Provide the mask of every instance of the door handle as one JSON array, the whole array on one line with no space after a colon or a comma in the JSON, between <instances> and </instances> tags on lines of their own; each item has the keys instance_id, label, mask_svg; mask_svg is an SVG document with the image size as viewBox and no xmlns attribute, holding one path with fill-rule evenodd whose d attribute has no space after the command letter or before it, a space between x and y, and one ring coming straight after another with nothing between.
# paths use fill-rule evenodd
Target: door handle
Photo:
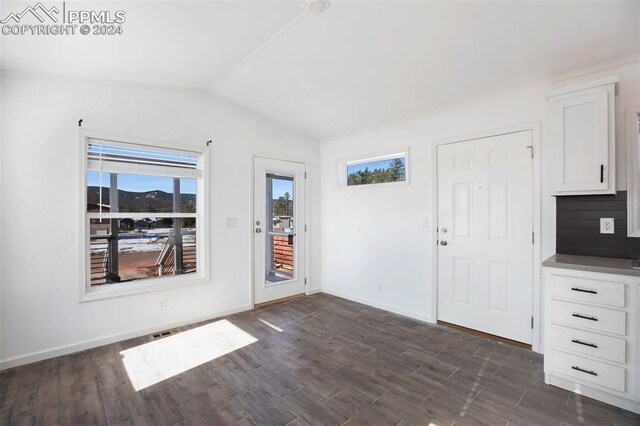
<instances>
[{"instance_id":1,"label":"door handle","mask_svg":"<svg viewBox=\"0 0 640 426\"><path fill-rule=\"evenodd\" d=\"M445 246L449 243L445 240L441 240L440 243L440 245Z\"/></svg>"},{"instance_id":2,"label":"door handle","mask_svg":"<svg viewBox=\"0 0 640 426\"><path fill-rule=\"evenodd\" d=\"M262 232L261 228L256 228L255 231L257 233L261 233Z\"/></svg>"}]
</instances>

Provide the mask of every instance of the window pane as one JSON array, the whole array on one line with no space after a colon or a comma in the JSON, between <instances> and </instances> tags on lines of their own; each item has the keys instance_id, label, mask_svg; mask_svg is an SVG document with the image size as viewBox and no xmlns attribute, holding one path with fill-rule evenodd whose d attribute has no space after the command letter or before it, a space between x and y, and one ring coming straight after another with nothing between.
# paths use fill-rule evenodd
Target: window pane
<instances>
[{"instance_id":1,"label":"window pane","mask_svg":"<svg viewBox=\"0 0 640 426\"><path fill-rule=\"evenodd\" d=\"M277 175L269 173L266 177L267 191L267 210L271 217L266 238L266 272L266 283L275 283L293 279L295 275L294 255L295 251L294 226L294 176Z\"/></svg>"},{"instance_id":2,"label":"window pane","mask_svg":"<svg viewBox=\"0 0 640 426\"><path fill-rule=\"evenodd\" d=\"M166 176L156 176L125 174L117 174L118 196L118 211L129 213L133 212L150 213L156 212L163 213L173 212L173 178Z\"/></svg>"},{"instance_id":3,"label":"window pane","mask_svg":"<svg viewBox=\"0 0 640 426\"><path fill-rule=\"evenodd\" d=\"M272 230L280 232L292 232L293 226L293 210L294 202L293 195L294 191L293 184L293 178L272 176L267 182L271 181L272 207Z\"/></svg>"},{"instance_id":4,"label":"window pane","mask_svg":"<svg viewBox=\"0 0 640 426\"><path fill-rule=\"evenodd\" d=\"M91 171L87 173L87 212L97 212L101 211L105 213L109 213L110 199L109 193L110 181L109 174L99 172ZM102 192L100 190L102 186Z\"/></svg>"},{"instance_id":5,"label":"window pane","mask_svg":"<svg viewBox=\"0 0 640 426\"><path fill-rule=\"evenodd\" d=\"M160 218L128 219L90 219L91 285L97 285L138 280L152 277L169 276L196 272L196 218Z\"/></svg>"},{"instance_id":6,"label":"window pane","mask_svg":"<svg viewBox=\"0 0 640 426\"><path fill-rule=\"evenodd\" d=\"M180 188L181 204L180 213L196 213L196 179L192 178L180 178Z\"/></svg>"},{"instance_id":7,"label":"window pane","mask_svg":"<svg viewBox=\"0 0 640 426\"><path fill-rule=\"evenodd\" d=\"M347 166L347 186L394 182L406 181L405 160L405 156L392 159L375 161L353 164Z\"/></svg>"}]
</instances>

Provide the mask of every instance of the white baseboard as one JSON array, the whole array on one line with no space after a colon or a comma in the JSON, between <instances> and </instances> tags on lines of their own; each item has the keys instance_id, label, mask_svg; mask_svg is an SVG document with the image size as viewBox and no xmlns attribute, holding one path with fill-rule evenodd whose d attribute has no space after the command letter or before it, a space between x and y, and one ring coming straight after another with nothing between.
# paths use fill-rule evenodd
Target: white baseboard
<instances>
[{"instance_id":1,"label":"white baseboard","mask_svg":"<svg viewBox=\"0 0 640 426\"><path fill-rule=\"evenodd\" d=\"M429 316L416 312L408 310L376 301L333 290L322 287L321 291L331 295L367 305L373 307L411 318L419 321L431 323L435 323L435 321Z\"/></svg>"},{"instance_id":2,"label":"white baseboard","mask_svg":"<svg viewBox=\"0 0 640 426\"><path fill-rule=\"evenodd\" d=\"M102 337L30 353L0 360L0 371L6 369L76 352L101 346L107 344L138 337L177 327L230 315L252 309L252 305L243 305L238 307L208 315L190 318L185 320L162 324L151 327Z\"/></svg>"},{"instance_id":3,"label":"white baseboard","mask_svg":"<svg viewBox=\"0 0 640 426\"><path fill-rule=\"evenodd\" d=\"M320 293L321 291L321 289L319 288L314 288L307 290L306 295L310 295Z\"/></svg>"}]
</instances>

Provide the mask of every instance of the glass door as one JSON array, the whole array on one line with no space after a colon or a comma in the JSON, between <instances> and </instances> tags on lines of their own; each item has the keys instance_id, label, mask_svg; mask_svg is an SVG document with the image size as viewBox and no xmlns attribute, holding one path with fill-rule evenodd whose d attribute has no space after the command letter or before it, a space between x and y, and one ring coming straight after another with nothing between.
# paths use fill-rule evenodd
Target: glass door
<instances>
[{"instance_id":1,"label":"glass door","mask_svg":"<svg viewBox=\"0 0 640 426\"><path fill-rule=\"evenodd\" d=\"M302 163L254 157L254 298L256 304L304 293L305 287L305 165Z\"/></svg>"}]
</instances>

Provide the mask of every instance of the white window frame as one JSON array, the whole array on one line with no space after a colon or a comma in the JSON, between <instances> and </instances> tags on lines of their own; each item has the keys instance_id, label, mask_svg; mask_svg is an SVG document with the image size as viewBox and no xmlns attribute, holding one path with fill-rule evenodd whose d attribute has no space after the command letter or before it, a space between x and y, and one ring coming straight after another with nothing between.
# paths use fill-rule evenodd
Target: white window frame
<instances>
[{"instance_id":1,"label":"white window frame","mask_svg":"<svg viewBox=\"0 0 640 426\"><path fill-rule=\"evenodd\" d=\"M363 155L354 156L337 161L337 180L338 186L348 188L376 188L408 185L410 178L409 146L399 148L391 149ZM390 182L356 185L348 185L348 167L354 165L390 159L400 158L403 157L405 161L405 181Z\"/></svg>"},{"instance_id":2,"label":"white window frame","mask_svg":"<svg viewBox=\"0 0 640 426\"><path fill-rule=\"evenodd\" d=\"M209 240L209 213L210 209L209 194L209 152L206 146L198 146L191 144L181 144L117 134L90 129L82 129L78 130L78 212L80 257L79 261L80 281L80 291L79 298L81 302L166 290L210 283ZM182 151L194 154L198 157L198 165L193 177L196 178L196 261L197 267L196 272L182 275L158 277L120 283L113 283L92 287L90 278L89 219L94 213L87 213L87 171L88 173L87 149L90 139L102 139L113 145L122 145L137 148L146 148L158 151L167 150L171 152ZM160 174L150 169L144 171L144 166L131 165L131 174ZM131 213L127 217L147 217L149 214ZM183 213L175 213L167 216L184 217ZM102 213L102 218L108 218L110 213Z\"/></svg>"}]
</instances>

